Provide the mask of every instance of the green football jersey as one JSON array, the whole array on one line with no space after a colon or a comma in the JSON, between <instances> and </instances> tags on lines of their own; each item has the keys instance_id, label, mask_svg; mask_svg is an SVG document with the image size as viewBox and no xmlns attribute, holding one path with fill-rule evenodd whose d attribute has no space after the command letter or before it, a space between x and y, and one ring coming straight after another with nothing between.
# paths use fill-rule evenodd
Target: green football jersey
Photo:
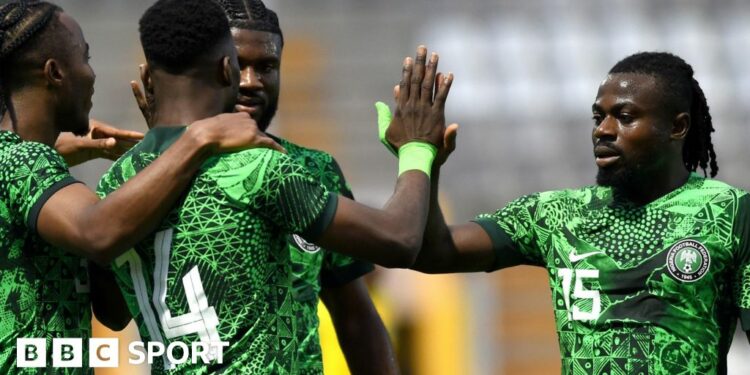
<instances>
[{"instance_id":1,"label":"green football jersey","mask_svg":"<svg viewBox=\"0 0 750 375\"><path fill-rule=\"evenodd\" d=\"M636 206L614 198L611 188L595 187L541 193L520 198L493 214L480 215L476 220L488 233L492 239L497 258L495 269L518 263L547 267L564 374L667 374L671 375L726 373L726 357L738 316L742 316L744 329L750 329L750 199L745 191L692 174L685 185L644 206Z\"/></svg>"},{"instance_id":2,"label":"green football jersey","mask_svg":"<svg viewBox=\"0 0 750 375\"><path fill-rule=\"evenodd\" d=\"M77 182L70 174L66 163L54 149L40 143L23 141L15 133L0 130L0 237L2 252L0 256L0 373L38 373L42 369L16 368L16 339L21 338L47 338L46 363L50 372L52 367L51 351L53 338L80 338L87 339L90 335L90 302L88 292L88 278L85 260L47 245L37 234L36 227L38 216L42 207L53 194L64 187ZM80 373L89 372L88 368L72 369L57 369L55 373ZM88 363L84 357L83 366Z\"/></svg>"},{"instance_id":3,"label":"green football jersey","mask_svg":"<svg viewBox=\"0 0 750 375\"><path fill-rule=\"evenodd\" d=\"M303 361L306 370L322 371L322 356L318 329L319 325L317 310L319 293L322 287L337 287L342 286L374 270L373 264L328 251L306 241L298 234L291 234L287 237L293 269L293 301L298 327L308 327L296 331L301 346L300 352L308 357ZM337 163L330 154L321 151L305 148L280 138L275 138L287 151L287 155L298 163L305 166L314 177L330 191L352 199L353 196Z\"/></svg>"},{"instance_id":4,"label":"green football jersey","mask_svg":"<svg viewBox=\"0 0 750 375\"><path fill-rule=\"evenodd\" d=\"M287 233L298 233L302 238L316 239L332 220L337 204L337 195L331 194L302 166L285 155L268 149L253 149L211 158L202 167L189 190L156 231L129 251L115 260L113 267L118 284L138 325L143 341L159 341L165 344L224 341L230 345L223 350L223 364L215 361L208 365L170 362L166 356L151 365L153 373L196 373L218 372L252 374L293 374L320 373L319 369L307 371L305 347L298 330L311 330L297 319L299 305L294 302L293 269L287 242ZM116 162L100 182L99 193L105 195L112 192L165 151L183 132L184 128L167 127L152 129L142 141Z\"/></svg>"}]
</instances>

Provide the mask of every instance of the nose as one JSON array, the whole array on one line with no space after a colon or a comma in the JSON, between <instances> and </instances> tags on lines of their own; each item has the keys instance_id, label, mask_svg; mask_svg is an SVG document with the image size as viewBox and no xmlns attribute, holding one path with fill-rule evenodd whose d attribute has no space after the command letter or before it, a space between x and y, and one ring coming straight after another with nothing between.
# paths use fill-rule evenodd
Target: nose
<instances>
[{"instance_id":1,"label":"nose","mask_svg":"<svg viewBox=\"0 0 750 375\"><path fill-rule=\"evenodd\" d=\"M594 141L604 139L612 139L616 138L617 130L617 121L611 116L606 116L594 129L593 133Z\"/></svg>"},{"instance_id":2,"label":"nose","mask_svg":"<svg viewBox=\"0 0 750 375\"><path fill-rule=\"evenodd\" d=\"M248 66L241 71L240 88L247 89L262 89L263 87L260 77L253 68Z\"/></svg>"}]
</instances>

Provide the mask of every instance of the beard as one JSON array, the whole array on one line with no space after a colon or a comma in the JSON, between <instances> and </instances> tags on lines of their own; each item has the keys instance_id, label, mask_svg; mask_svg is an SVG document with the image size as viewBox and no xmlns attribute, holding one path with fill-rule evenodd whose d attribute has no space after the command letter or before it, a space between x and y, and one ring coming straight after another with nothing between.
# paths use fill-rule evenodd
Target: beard
<instances>
[{"instance_id":1,"label":"beard","mask_svg":"<svg viewBox=\"0 0 750 375\"><path fill-rule=\"evenodd\" d=\"M599 169L596 176L596 183L601 186L611 187L617 190L627 190L627 188L635 183L633 168L621 167L620 168L608 169Z\"/></svg>"},{"instance_id":2,"label":"beard","mask_svg":"<svg viewBox=\"0 0 750 375\"><path fill-rule=\"evenodd\" d=\"M257 124L260 130L264 132L266 131L270 124L277 111L278 105L278 100L274 100L274 101L270 103L263 112L263 114L260 119L257 120Z\"/></svg>"}]
</instances>

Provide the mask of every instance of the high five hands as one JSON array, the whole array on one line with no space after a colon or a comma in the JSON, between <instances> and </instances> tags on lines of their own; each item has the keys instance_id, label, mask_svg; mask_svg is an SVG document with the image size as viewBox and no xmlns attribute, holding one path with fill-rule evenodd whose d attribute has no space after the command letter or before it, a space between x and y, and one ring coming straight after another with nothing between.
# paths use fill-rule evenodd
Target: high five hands
<instances>
[{"instance_id":1,"label":"high five hands","mask_svg":"<svg viewBox=\"0 0 750 375\"><path fill-rule=\"evenodd\" d=\"M427 48L419 45L415 59L408 57L404 60L401 81L394 89L394 96L396 103L396 111L392 116L387 104L380 102L376 103L378 118L379 136L384 145L393 153L404 144L411 141L420 141L431 144L437 148L438 152L435 165L442 165L455 148L458 124L452 124L446 127L444 114L445 104L453 79L453 74L437 73L439 57L434 51L427 61Z\"/></svg>"}]
</instances>

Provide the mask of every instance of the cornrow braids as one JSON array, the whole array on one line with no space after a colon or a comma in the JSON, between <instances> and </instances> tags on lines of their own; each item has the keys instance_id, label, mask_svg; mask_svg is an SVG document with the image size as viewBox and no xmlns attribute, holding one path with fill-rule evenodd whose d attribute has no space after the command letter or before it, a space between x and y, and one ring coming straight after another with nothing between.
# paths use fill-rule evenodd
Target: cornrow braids
<instances>
[{"instance_id":1,"label":"cornrow braids","mask_svg":"<svg viewBox=\"0 0 750 375\"><path fill-rule=\"evenodd\" d=\"M627 57L616 64L608 73L638 73L650 75L656 77L662 86L666 104L676 111L689 110L691 125L685 140L683 148L683 162L688 170L695 171L700 167L706 176L710 169L710 176L715 177L719 169L715 152L711 137L711 133L715 131L706 98L703 91L694 76L693 68L681 58L670 53L662 52L640 52Z\"/></svg>"},{"instance_id":2,"label":"cornrow braids","mask_svg":"<svg viewBox=\"0 0 750 375\"><path fill-rule=\"evenodd\" d=\"M45 1L25 0L17 0L0 5L0 72L0 119L9 111L15 131L15 114L11 105L8 90L6 86L9 73L8 63L15 53L50 22L56 12L61 10L61 8Z\"/></svg>"},{"instance_id":3,"label":"cornrow braids","mask_svg":"<svg viewBox=\"0 0 750 375\"><path fill-rule=\"evenodd\" d=\"M268 9L261 0L217 0L225 12L231 27L257 31L269 32L277 34L281 37L281 44L283 47L284 41L283 34L280 26L277 14L272 10Z\"/></svg>"}]
</instances>

